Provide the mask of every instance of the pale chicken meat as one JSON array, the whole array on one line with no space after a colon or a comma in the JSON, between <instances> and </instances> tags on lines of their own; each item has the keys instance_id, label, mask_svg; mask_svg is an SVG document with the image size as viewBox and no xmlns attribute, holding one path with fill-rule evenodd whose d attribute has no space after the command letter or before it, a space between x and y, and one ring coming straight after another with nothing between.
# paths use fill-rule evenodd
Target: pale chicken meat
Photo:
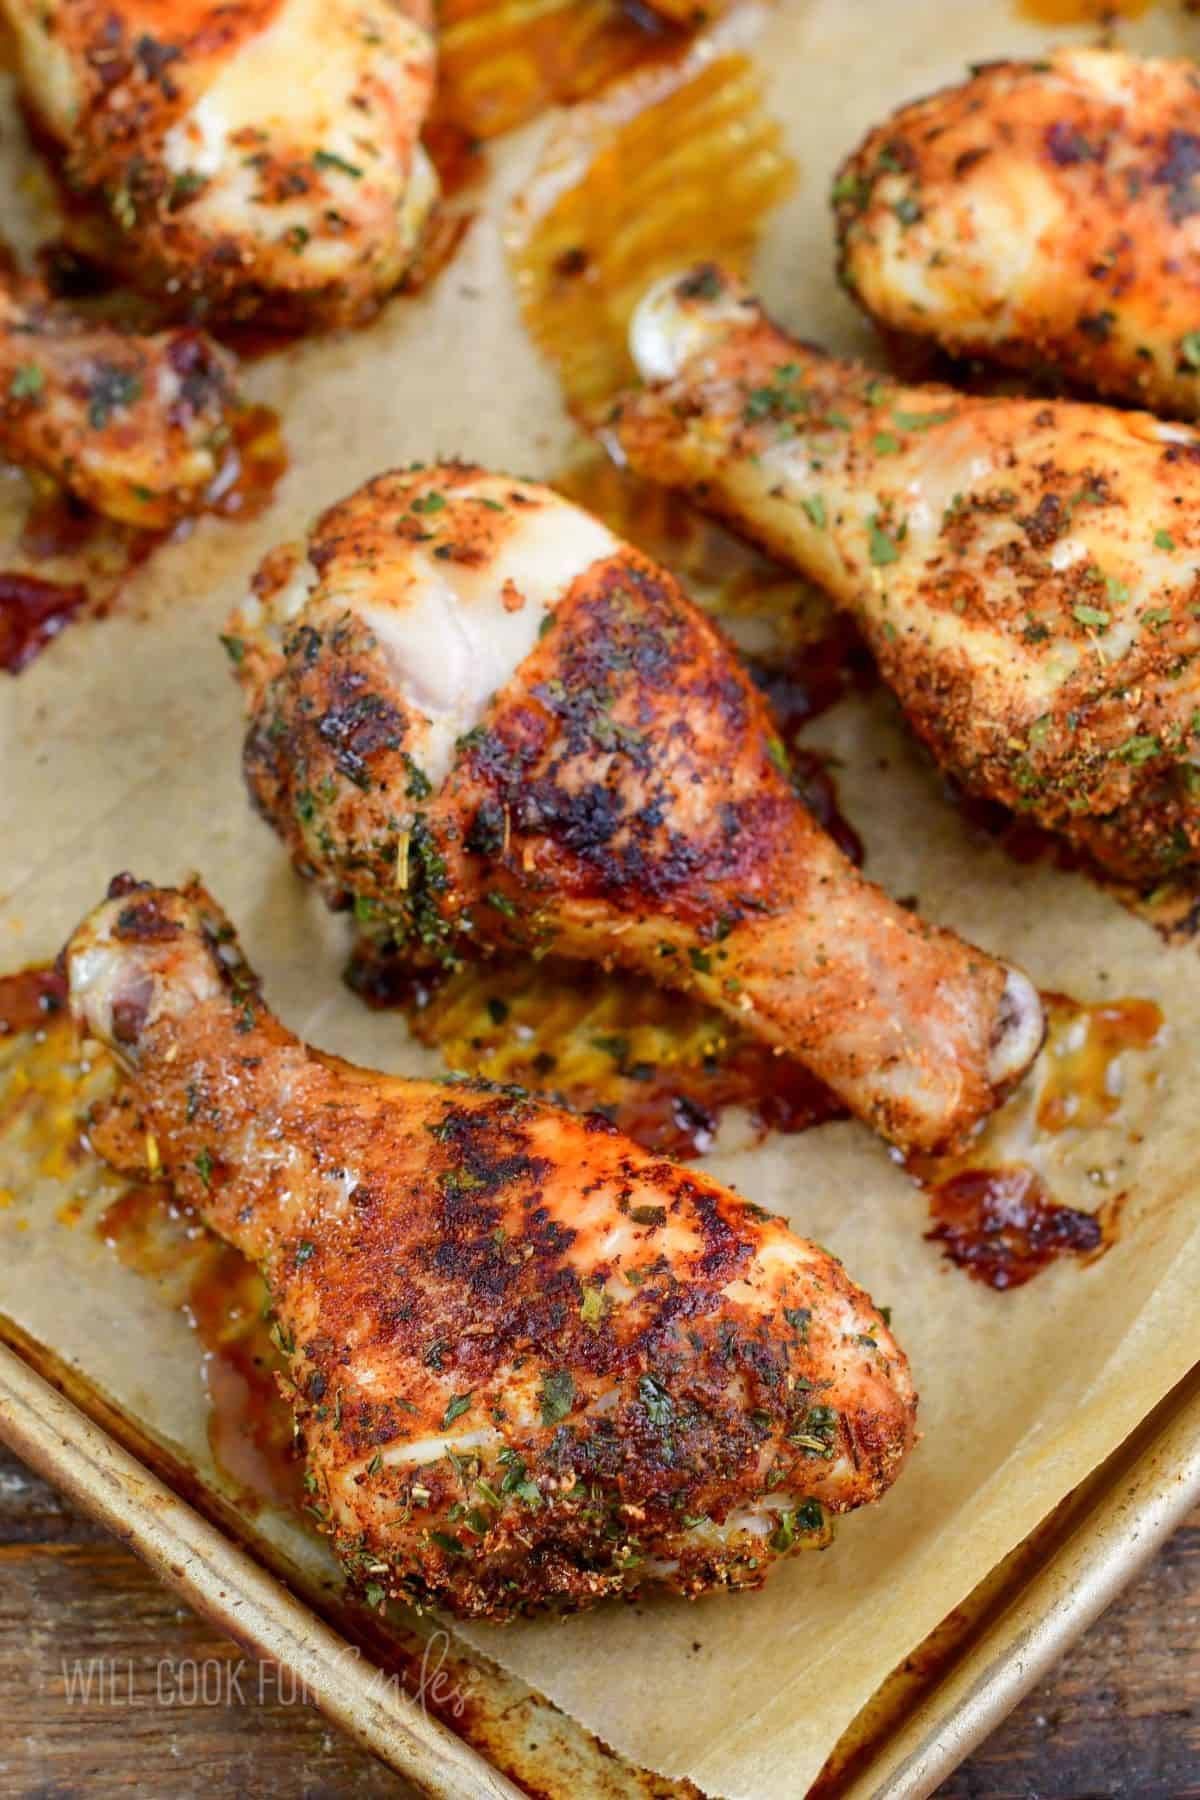
<instances>
[{"instance_id":1,"label":"pale chicken meat","mask_svg":"<svg viewBox=\"0 0 1200 1800\"><path fill-rule=\"evenodd\" d=\"M1062 47L1039 61L988 63L962 84L905 106L872 133L842 167L834 187L842 280L871 316L890 331L934 341L952 352L988 357L1043 376L1047 371L1179 417L1200 414L1200 82L1194 62L1140 59L1125 51Z\"/></svg>"},{"instance_id":2,"label":"pale chicken meat","mask_svg":"<svg viewBox=\"0 0 1200 1800\"><path fill-rule=\"evenodd\" d=\"M640 305L631 331L635 359L648 385L617 403L613 439L634 470L688 494L821 586L854 615L916 732L968 790L1003 803L1074 843L1114 876L1151 884L1200 860L1200 432L1139 413L1075 403L969 397L946 387L910 386L802 344L777 327L738 281L710 266L656 286Z\"/></svg>"},{"instance_id":3,"label":"pale chicken meat","mask_svg":"<svg viewBox=\"0 0 1200 1800\"><path fill-rule=\"evenodd\" d=\"M58 151L69 187L100 202L109 228L98 248L141 285L194 315L307 329L353 323L369 315L408 269L438 184L419 137L432 93L434 54L427 0L240 0L220 8L194 0L132 0L110 9L84 0L0 0L16 39L19 80L37 128Z\"/></svg>"},{"instance_id":4,"label":"pale chicken meat","mask_svg":"<svg viewBox=\"0 0 1200 1800\"><path fill-rule=\"evenodd\" d=\"M770 1044L806 1062L854 1111L900 1146L931 1148L960 1141L1026 1069L1042 1038L1041 1004L1025 976L899 906L863 878L800 803L765 704L722 635L687 599L673 578L581 510L540 485L452 464L382 475L320 517L308 542L271 553L227 636L250 714L244 764L253 796L305 874L406 950L453 961L464 939L492 951L558 955L622 965L708 1000Z\"/></svg>"},{"instance_id":5,"label":"pale chicken meat","mask_svg":"<svg viewBox=\"0 0 1200 1800\"><path fill-rule=\"evenodd\" d=\"M499 1620L546 1605L573 1609L654 1581L691 1594L756 1586L787 1551L827 1542L830 1516L876 1500L895 1478L913 1441L916 1400L907 1362L881 1315L836 1259L706 1176L644 1152L600 1117L568 1115L517 1091L475 1082L403 1080L347 1065L304 1046L267 1011L226 919L203 888L161 889L122 878L72 937L66 956L72 1010L86 1032L115 1051L126 1077L106 1115L92 1122L93 1142L121 1170L160 1170L209 1225L262 1267L307 1462L311 1510L370 1600L393 1595Z\"/></svg>"},{"instance_id":6,"label":"pale chicken meat","mask_svg":"<svg viewBox=\"0 0 1200 1800\"><path fill-rule=\"evenodd\" d=\"M219 487L234 454L233 427L239 407L237 360L200 330L187 326L144 335L81 319L46 300L30 282L0 285L0 453L14 463L44 472L96 510L125 523L158 530L203 507Z\"/></svg>"}]
</instances>

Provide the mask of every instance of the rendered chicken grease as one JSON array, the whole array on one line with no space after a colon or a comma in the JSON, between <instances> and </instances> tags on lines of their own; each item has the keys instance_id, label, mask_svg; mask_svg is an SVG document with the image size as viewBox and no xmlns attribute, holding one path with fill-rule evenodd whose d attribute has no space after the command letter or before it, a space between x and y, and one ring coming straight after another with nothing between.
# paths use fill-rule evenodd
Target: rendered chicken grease
<instances>
[{"instance_id":1,"label":"rendered chicken grease","mask_svg":"<svg viewBox=\"0 0 1200 1800\"><path fill-rule=\"evenodd\" d=\"M637 471L679 488L819 583L853 613L915 730L968 790L994 798L1075 843L1112 875L1150 883L1200 860L1200 589L1192 548L1200 517L1200 435L1190 428L1100 406L967 396L945 387L913 387L806 347L775 326L739 281L707 266L657 286L640 306L631 331L635 357L651 386L618 402L613 427L622 452Z\"/></svg>"},{"instance_id":2,"label":"rendered chicken grease","mask_svg":"<svg viewBox=\"0 0 1200 1800\"><path fill-rule=\"evenodd\" d=\"M915 1399L906 1363L881 1316L833 1258L706 1177L649 1155L599 1119L561 1113L515 1089L389 1079L308 1050L268 1014L228 923L202 888L158 889L123 878L73 936L66 953L72 1011L121 1061L127 1081L92 1130L98 1149L120 1169L160 1169L212 1227L263 1266L306 1447L313 1507L353 1579L387 1593L440 1602L465 1615L501 1618L550 1603L574 1608L655 1579L694 1595L714 1586L758 1586L776 1557L824 1534L826 1516L875 1500L896 1476L912 1441Z\"/></svg>"},{"instance_id":3,"label":"rendered chicken grease","mask_svg":"<svg viewBox=\"0 0 1200 1800\"><path fill-rule=\"evenodd\" d=\"M385 922L403 945L452 961L458 933L489 945L616 962L697 994L807 1064L847 1105L900 1145L930 1149L955 1145L1029 1067L1044 1034L1041 1004L1026 977L898 907L864 879L798 801L767 709L725 641L665 572L548 489L458 464L379 477L318 520L307 551L287 546L266 559L245 614L234 615L227 639L247 700L246 772L255 802L329 900Z\"/></svg>"}]
</instances>

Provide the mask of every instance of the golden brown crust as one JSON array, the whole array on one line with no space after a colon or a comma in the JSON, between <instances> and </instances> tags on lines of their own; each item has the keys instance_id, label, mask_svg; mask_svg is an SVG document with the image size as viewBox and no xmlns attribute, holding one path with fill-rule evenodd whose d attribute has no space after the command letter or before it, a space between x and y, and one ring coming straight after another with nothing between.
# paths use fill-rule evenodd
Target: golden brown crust
<instances>
[{"instance_id":1,"label":"golden brown crust","mask_svg":"<svg viewBox=\"0 0 1200 1800\"><path fill-rule=\"evenodd\" d=\"M17 463L42 469L99 511L131 524L158 530L203 507L233 451L231 428L238 408L237 365L234 357L196 327L138 334L79 319L47 301L30 282L0 292L0 451Z\"/></svg>"},{"instance_id":2,"label":"golden brown crust","mask_svg":"<svg viewBox=\"0 0 1200 1800\"><path fill-rule=\"evenodd\" d=\"M1030 372L1058 371L1074 381L1185 418L1200 414L1200 132L1196 130L1200 83L1192 62L1140 59L1123 51L1064 48L1039 61L989 63L965 82L902 108L869 136L840 169L834 188L842 279L867 312L890 329L935 340L953 352L987 356Z\"/></svg>"},{"instance_id":3,"label":"golden brown crust","mask_svg":"<svg viewBox=\"0 0 1200 1800\"><path fill-rule=\"evenodd\" d=\"M1195 797L1200 741L1200 437L1189 429L1098 406L965 396L945 387L912 387L813 351L776 327L735 282L714 272L705 297L686 304L716 309L741 295L740 313L721 322L676 379L626 398L615 425L625 454L637 471L684 491L820 583L855 614L915 730L968 789L1001 801L1072 841L1117 875L1149 881L1200 858L1200 812Z\"/></svg>"},{"instance_id":4,"label":"golden brown crust","mask_svg":"<svg viewBox=\"0 0 1200 1800\"><path fill-rule=\"evenodd\" d=\"M716 627L691 605L670 576L625 544L590 563L563 591L539 639L458 745L449 778L435 786L420 767L418 720L366 602L403 590L413 530L444 567L485 571L503 530L473 496L481 471L445 465L379 477L319 520L309 551L316 584L285 625L231 623L250 718L244 761L251 792L305 874L318 878L332 904L349 904L410 947L452 960L459 933L485 945L621 962L663 984L692 990L810 1065L857 1112L897 1143L933 1146L958 1141L999 1098L991 1063L1009 971L973 947L921 921L865 882L797 800L766 706ZM261 571L260 593L293 589L299 553L290 549ZM565 509L566 503L530 483L513 483L504 507Z\"/></svg>"},{"instance_id":5,"label":"golden brown crust","mask_svg":"<svg viewBox=\"0 0 1200 1800\"><path fill-rule=\"evenodd\" d=\"M906 1363L883 1320L834 1259L706 1176L644 1153L601 1118L565 1115L515 1090L380 1077L305 1049L269 1015L223 916L200 886L174 892L124 880L76 934L68 953L74 1010L126 1063L129 1077L94 1141L119 1167L144 1169L147 1137L180 1195L264 1267L308 1458L313 1510L359 1585L498 1619L548 1604L572 1608L656 1578L692 1595L714 1586L756 1586L786 1550L828 1538L825 1516L872 1501L895 1477L912 1442L915 1400Z\"/></svg>"},{"instance_id":6,"label":"golden brown crust","mask_svg":"<svg viewBox=\"0 0 1200 1800\"><path fill-rule=\"evenodd\" d=\"M100 201L108 229L88 233L89 247L175 308L206 319L254 320L292 330L355 324L368 317L404 274L436 185L418 142L432 92L434 58L428 0L235 0L217 7L194 0L133 0L117 9L94 0L3 0L17 37L23 93L42 138L57 147L70 188Z\"/></svg>"}]
</instances>

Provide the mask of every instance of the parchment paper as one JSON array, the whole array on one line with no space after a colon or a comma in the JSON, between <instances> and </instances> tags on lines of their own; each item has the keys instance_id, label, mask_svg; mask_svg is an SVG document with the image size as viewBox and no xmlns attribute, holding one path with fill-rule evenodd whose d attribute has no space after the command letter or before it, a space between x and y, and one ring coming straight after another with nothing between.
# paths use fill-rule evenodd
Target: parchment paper
<instances>
[{"instance_id":1,"label":"parchment paper","mask_svg":"<svg viewBox=\"0 0 1200 1800\"><path fill-rule=\"evenodd\" d=\"M1101 1177L1130 1192L1117 1245L1089 1267L1058 1265L1018 1292L998 1294L971 1283L924 1241L925 1202L879 1142L851 1122L709 1160L714 1172L837 1251L893 1317L921 1386L924 1440L884 1504L841 1524L834 1549L781 1567L763 1594L698 1604L652 1599L576 1620L467 1634L629 1756L729 1797L801 1794L848 1721L897 1662L1111 1449L1200 1356L1200 1219L1195 1069L1200 1052L1200 958L1192 947L1170 949L1087 881L1042 864L1025 868L972 839L882 697L840 705L811 734L839 756L842 805L865 838L871 875L1055 988L1087 1000L1131 994L1158 1000L1168 1024L1158 1046L1125 1069L1126 1102L1112 1125L1058 1140L1051 1185L1072 1199ZM167 879L198 867L236 921L271 1002L291 1027L328 1049L391 1070L436 1066L394 1016L368 1014L340 983L347 933L293 876L273 836L249 814L239 778L240 710L214 635L264 547L300 532L313 511L387 464L452 452L533 474L557 472L573 441L552 376L522 335L498 235L506 196L521 186L546 122L502 146L483 210L458 258L426 295L394 303L366 334L300 347L251 370L252 395L282 409L294 462L269 516L247 527L209 522L150 561L112 619L71 629L23 677L0 687L0 969L50 955L118 868ZM757 48L770 72L770 104L786 122L802 183L770 228L758 272L769 305L804 335L869 352L870 336L835 287L825 193L837 157L899 101L959 75L966 61L1035 50L1053 39L989 0L949 7L934 0L790 0L767 25ZM207 1463L198 1350L181 1320L83 1228L54 1223L59 1185L43 1179L0 1213L0 1309L82 1367L148 1425ZM1172 7L1125 28L1126 42L1183 51L1200 26ZM0 172L8 192L26 152L6 115Z\"/></svg>"}]
</instances>

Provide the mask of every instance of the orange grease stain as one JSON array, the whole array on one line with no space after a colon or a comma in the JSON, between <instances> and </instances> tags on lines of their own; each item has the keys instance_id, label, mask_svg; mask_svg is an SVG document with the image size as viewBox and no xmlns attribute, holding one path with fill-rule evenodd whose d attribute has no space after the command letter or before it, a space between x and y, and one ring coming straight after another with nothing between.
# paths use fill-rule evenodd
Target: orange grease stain
<instances>
[{"instance_id":1,"label":"orange grease stain","mask_svg":"<svg viewBox=\"0 0 1200 1800\"><path fill-rule=\"evenodd\" d=\"M1120 18L1139 18L1149 11L1155 0L1016 0L1014 10L1018 17L1051 26L1094 23L1102 25Z\"/></svg>"},{"instance_id":2,"label":"orange grease stain","mask_svg":"<svg viewBox=\"0 0 1200 1800\"><path fill-rule=\"evenodd\" d=\"M944 1256L979 1281L1000 1290L1021 1286L1049 1264L1065 1254L1090 1255L1108 1249L1115 1237L1125 1194L1114 1196L1092 1214L1057 1202L1038 1171L1028 1162L979 1163L977 1146L952 1158L911 1158L908 1167L927 1194L932 1225L927 1237L942 1244ZM1060 994L1045 995L1050 1034L1043 1060L1044 1076L1034 1115L1035 1133L1049 1139L1069 1129L1089 1130L1116 1118L1122 1103L1122 1058L1129 1052L1145 1053L1156 1044L1164 1022L1162 1011L1153 1001L1134 997L1084 1005Z\"/></svg>"},{"instance_id":3,"label":"orange grease stain","mask_svg":"<svg viewBox=\"0 0 1200 1800\"><path fill-rule=\"evenodd\" d=\"M571 104L596 92L611 80L683 41L685 34L648 10L620 4L620 0L443 0L439 11L437 92L433 112L433 129L449 122L475 138L490 139L519 127L552 105Z\"/></svg>"},{"instance_id":4,"label":"orange grease stain","mask_svg":"<svg viewBox=\"0 0 1200 1800\"><path fill-rule=\"evenodd\" d=\"M1125 998L1081 1008L1061 996L1046 997L1052 1024L1062 1022L1067 1028L1060 1039L1051 1043L1047 1080L1040 1095L1037 1114L1038 1129L1054 1134L1071 1127L1087 1129L1112 1117L1121 1107L1120 1059L1126 1051L1147 1051L1155 1044L1164 1022L1160 1006L1146 999Z\"/></svg>"},{"instance_id":5,"label":"orange grease stain","mask_svg":"<svg viewBox=\"0 0 1200 1800\"><path fill-rule=\"evenodd\" d=\"M166 1183L134 1184L106 1208L95 1229L125 1267L163 1283L189 1320L204 1350L203 1373L209 1401L208 1438L214 1461L249 1503L298 1508L303 1502L303 1466L295 1448L290 1410L280 1393L276 1377L284 1371L265 1316L267 1293L258 1271L239 1252L219 1239L187 1208L177 1203Z\"/></svg>"},{"instance_id":6,"label":"orange grease stain","mask_svg":"<svg viewBox=\"0 0 1200 1800\"><path fill-rule=\"evenodd\" d=\"M0 1038L28 1031L38 1031L64 1013L66 1004L66 979L54 964L39 964L0 978Z\"/></svg>"},{"instance_id":7,"label":"orange grease stain","mask_svg":"<svg viewBox=\"0 0 1200 1800\"><path fill-rule=\"evenodd\" d=\"M209 504L209 509L223 517L249 520L259 517L271 503L276 486L289 466L279 415L270 407L254 404L242 407L233 420L229 457Z\"/></svg>"}]
</instances>

